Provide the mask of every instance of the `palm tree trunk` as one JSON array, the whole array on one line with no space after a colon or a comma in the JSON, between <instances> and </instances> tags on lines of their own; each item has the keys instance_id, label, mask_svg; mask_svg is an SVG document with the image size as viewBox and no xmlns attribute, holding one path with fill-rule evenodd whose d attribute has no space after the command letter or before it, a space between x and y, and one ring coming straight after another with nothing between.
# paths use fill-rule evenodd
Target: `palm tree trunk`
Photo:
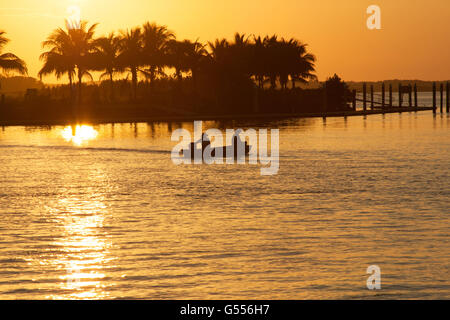
<instances>
[{"instance_id":1,"label":"palm tree trunk","mask_svg":"<svg viewBox=\"0 0 450 320\"><path fill-rule=\"evenodd\" d=\"M276 78L275 76L271 76L270 79L271 84L271 88L273 91L276 87Z\"/></svg>"},{"instance_id":2,"label":"palm tree trunk","mask_svg":"<svg viewBox=\"0 0 450 320\"><path fill-rule=\"evenodd\" d=\"M192 74L193 88L194 108L195 112L198 112L199 110L199 103L198 92L197 73L195 69L193 69L191 70Z\"/></svg>"},{"instance_id":3,"label":"palm tree trunk","mask_svg":"<svg viewBox=\"0 0 450 320\"><path fill-rule=\"evenodd\" d=\"M81 94L82 86L82 73L79 69L78 74L78 105L82 104L81 103L82 93Z\"/></svg>"},{"instance_id":4,"label":"palm tree trunk","mask_svg":"<svg viewBox=\"0 0 450 320\"><path fill-rule=\"evenodd\" d=\"M156 77L156 75L155 77L156 69L153 65L150 69L150 80L152 84Z\"/></svg>"},{"instance_id":5,"label":"palm tree trunk","mask_svg":"<svg viewBox=\"0 0 450 320\"><path fill-rule=\"evenodd\" d=\"M69 72L69 82L70 98L70 102L72 105L73 101L73 81L72 76Z\"/></svg>"},{"instance_id":6,"label":"palm tree trunk","mask_svg":"<svg viewBox=\"0 0 450 320\"><path fill-rule=\"evenodd\" d=\"M149 69L150 76L149 74L150 78L150 91L152 91L154 86L154 81L156 77L155 72L156 74L156 68L154 66L150 66L150 71Z\"/></svg>"},{"instance_id":7,"label":"palm tree trunk","mask_svg":"<svg viewBox=\"0 0 450 320\"><path fill-rule=\"evenodd\" d=\"M132 79L133 95L133 100L136 100L137 98L137 68L135 67L133 67L131 71L132 75Z\"/></svg>"},{"instance_id":8,"label":"palm tree trunk","mask_svg":"<svg viewBox=\"0 0 450 320\"><path fill-rule=\"evenodd\" d=\"M69 73L69 82L70 98L69 109L73 117L75 114L75 107L74 100L73 83L73 78L71 73Z\"/></svg>"},{"instance_id":9,"label":"palm tree trunk","mask_svg":"<svg viewBox=\"0 0 450 320\"><path fill-rule=\"evenodd\" d=\"M110 98L112 102L114 99L114 88L113 73L111 72L109 73L110 77L110 88L111 92L110 93Z\"/></svg>"}]
</instances>

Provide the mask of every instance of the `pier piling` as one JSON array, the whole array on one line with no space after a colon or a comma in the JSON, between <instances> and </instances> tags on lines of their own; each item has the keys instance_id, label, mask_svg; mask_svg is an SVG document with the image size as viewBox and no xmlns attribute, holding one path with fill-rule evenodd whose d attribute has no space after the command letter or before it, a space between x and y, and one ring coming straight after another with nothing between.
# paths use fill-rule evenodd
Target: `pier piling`
<instances>
[{"instance_id":1,"label":"pier piling","mask_svg":"<svg viewBox=\"0 0 450 320\"><path fill-rule=\"evenodd\" d=\"M399 107L402 107L402 87L401 83L399 83L398 90L399 103Z\"/></svg>"},{"instance_id":2,"label":"pier piling","mask_svg":"<svg viewBox=\"0 0 450 320\"><path fill-rule=\"evenodd\" d=\"M418 108L418 98L417 85L415 82L414 87L414 104L415 108Z\"/></svg>"},{"instance_id":3,"label":"pier piling","mask_svg":"<svg viewBox=\"0 0 450 320\"><path fill-rule=\"evenodd\" d=\"M443 107L444 91L444 87L442 82L440 85L440 112L443 113Z\"/></svg>"},{"instance_id":4,"label":"pier piling","mask_svg":"<svg viewBox=\"0 0 450 320\"><path fill-rule=\"evenodd\" d=\"M365 83L363 83L363 110L366 111L367 109L367 99L366 101L367 93L367 84Z\"/></svg>"},{"instance_id":5,"label":"pier piling","mask_svg":"<svg viewBox=\"0 0 450 320\"><path fill-rule=\"evenodd\" d=\"M389 84L389 107L392 108L393 104L393 91L392 84Z\"/></svg>"},{"instance_id":6,"label":"pier piling","mask_svg":"<svg viewBox=\"0 0 450 320\"><path fill-rule=\"evenodd\" d=\"M370 91L371 103L371 110L375 109L374 108L374 88L373 83L370 87Z\"/></svg>"},{"instance_id":7,"label":"pier piling","mask_svg":"<svg viewBox=\"0 0 450 320\"><path fill-rule=\"evenodd\" d=\"M433 113L436 113L437 108L436 99L436 84L437 83L433 82L432 94L433 98Z\"/></svg>"},{"instance_id":8,"label":"pier piling","mask_svg":"<svg viewBox=\"0 0 450 320\"><path fill-rule=\"evenodd\" d=\"M409 102L408 100L409 104L409 107L412 107L412 86L410 83L408 86L408 94Z\"/></svg>"},{"instance_id":9,"label":"pier piling","mask_svg":"<svg viewBox=\"0 0 450 320\"><path fill-rule=\"evenodd\" d=\"M382 86L382 109L386 108L385 107L385 85L383 81Z\"/></svg>"},{"instance_id":10,"label":"pier piling","mask_svg":"<svg viewBox=\"0 0 450 320\"><path fill-rule=\"evenodd\" d=\"M450 111L450 84L448 81L446 84L446 112L449 113Z\"/></svg>"},{"instance_id":11,"label":"pier piling","mask_svg":"<svg viewBox=\"0 0 450 320\"><path fill-rule=\"evenodd\" d=\"M356 111L356 94L357 94L356 90L353 90L352 95L352 106L354 111Z\"/></svg>"}]
</instances>

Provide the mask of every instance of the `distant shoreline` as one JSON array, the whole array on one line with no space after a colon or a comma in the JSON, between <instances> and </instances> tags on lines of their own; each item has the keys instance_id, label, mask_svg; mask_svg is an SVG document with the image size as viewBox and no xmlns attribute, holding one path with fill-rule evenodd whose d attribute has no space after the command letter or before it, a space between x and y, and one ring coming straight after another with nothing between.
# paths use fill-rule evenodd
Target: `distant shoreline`
<instances>
[{"instance_id":1,"label":"distant shoreline","mask_svg":"<svg viewBox=\"0 0 450 320\"><path fill-rule=\"evenodd\" d=\"M33 77L18 76L6 78L0 76L0 95L4 94L7 96L20 96L25 94L27 89L42 89L46 87L50 88L68 85L68 83L44 83ZM383 82L387 88L391 83L393 87L393 92L398 92L398 84L407 85L412 85L417 84L418 92L431 92L432 90L433 83L435 83L439 86L441 84L445 84L450 81L450 80L421 80L391 79L387 80L367 81L362 81L346 80L350 90L356 89L361 91L364 83L369 86L373 85L378 89L382 88L380 87ZM300 84L299 87L303 89L317 89L323 85L324 81L318 81L316 82L311 82L308 84ZM97 85L101 83L100 81L85 82L85 85Z\"/></svg>"},{"instance_id":2,"label":"distant shoreline","mask_svg":"<svg viewBox=\"0 0 450 320\"><path fill-rule=\"evenodd\" d=\"M173 116L135 117L130 118L124 117L69 120L48 120L43 119L29 120L0 120L0 127L11 126L60 126L76 124L90 124L95 125L99 124L120 123L140 123L163 122L188 122L198 120L209 121L232 120L251 120L266 119L277 120L293 118L317 118L336 117L359 116L383 114L408 112L427 111L433 111L432 107L395 107L382 110L381 109L373 110L344 111L321 113L295 113L245 114L239 115L235 114L231 115L195 115Z\"/></svg>"}]
</instances>

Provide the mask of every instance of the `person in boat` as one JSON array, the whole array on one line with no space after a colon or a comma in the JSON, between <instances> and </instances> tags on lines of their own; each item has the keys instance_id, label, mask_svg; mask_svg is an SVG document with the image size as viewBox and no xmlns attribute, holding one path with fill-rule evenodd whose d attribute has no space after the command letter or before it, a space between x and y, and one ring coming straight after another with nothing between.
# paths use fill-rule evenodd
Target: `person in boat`
<instances>
[{"instance_id":1,"label":"person in boat","mask_svg":"<svg viewBox=\"0 0 450 320\"><path fill-rule=\"evenodd\" d=\"M250 146L248 145L247 141L242 141L241 137L240 136L241 130L237 130L234 135L232 139L232 144L234 152L234 154L237 158L238 152L238 148L242 148L242 145L245 153L246 156L248 154L250 150Z\"/></svg>"},{"instance_id":2,"label":"person in boat","mask_svg":"<svg viewBox=\"0 0 450 320\"><path fill-rule=\"evenodd\" d=\"M206 133L204 134L203 135L203 139L200 139L190 144L190 149L191 157L193 158L195 154L195 149L197 149L197 147L196 147L198 143L201 143L202 147L202 155L207 146L211 145L211 141L208 135Z\"/></svg>"},{"instance_id":3,"label":"person in boat","mask_svg":"<svg viewBox=\"0 0 450 320\"><path fill-rule=\"evenodd\" d=\"M205 150L207 146L211 145L211 141L210 138L207 133L204 133L202 143L202 151L204 151Z\"/></svg>"}]
</instances>

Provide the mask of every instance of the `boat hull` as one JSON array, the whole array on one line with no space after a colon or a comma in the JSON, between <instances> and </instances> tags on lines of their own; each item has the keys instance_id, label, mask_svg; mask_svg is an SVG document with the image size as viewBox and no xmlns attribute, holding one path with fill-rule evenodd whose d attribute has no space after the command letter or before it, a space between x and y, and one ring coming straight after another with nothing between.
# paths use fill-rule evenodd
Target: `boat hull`
<instances>
[{"instance_id":1,"label":"boat hull","mask_svg":"<svg viewBox=\"0 0 450 320\"><path fill-rule=\"evenodd\" d=\"M222 153L223 157L225 158L229 157L238 158L237 151L237 147L234 147L233 154L231 155L227 154L227 149L231 147L232 146L226 146L224 147L219 147L213 148L211 152L211 156L215 157L219 154ZM192 143L190 146L189 153L191 157L191 159L194 159L195 155L195 149ZM249 155L251 148L247 143L245 146L245 156ZM202 158L204 152L206 148L206 146L204 146L202 152Z\"/></svg>"}]
</instances>

